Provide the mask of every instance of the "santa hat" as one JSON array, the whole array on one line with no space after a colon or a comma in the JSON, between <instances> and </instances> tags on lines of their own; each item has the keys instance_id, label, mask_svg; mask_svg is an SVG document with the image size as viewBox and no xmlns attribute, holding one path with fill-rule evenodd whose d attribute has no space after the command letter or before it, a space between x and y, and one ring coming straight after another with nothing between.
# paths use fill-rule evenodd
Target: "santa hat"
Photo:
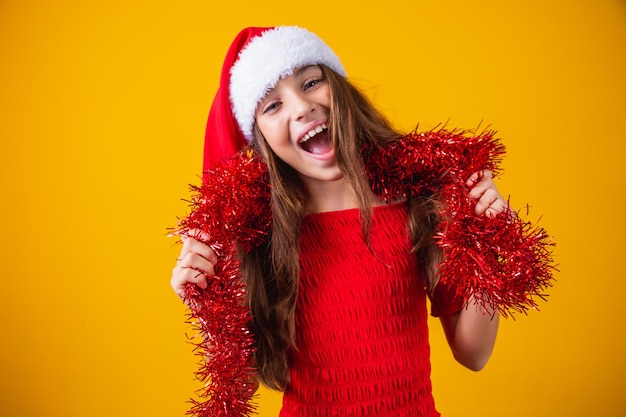
<instances>
[{"instance_id":1,"label":"santa hat","mask_svg":"<svg viewBox=\"0 0 626 417\"><path fill-rule=\"evenodd\" d=\"M338 57L318 36L307 30L296 26L280 26L268 28L252 27L244 29L236 36L227 53L223 64L219 87L210 111L205 134L204 163L204 171L214 162L233 155L252 140L255 111L259 102L276 84L282 78L291 74L296 68L307 65L323 64L345 77L346 73Z\"/></svg>"}]
</instances>

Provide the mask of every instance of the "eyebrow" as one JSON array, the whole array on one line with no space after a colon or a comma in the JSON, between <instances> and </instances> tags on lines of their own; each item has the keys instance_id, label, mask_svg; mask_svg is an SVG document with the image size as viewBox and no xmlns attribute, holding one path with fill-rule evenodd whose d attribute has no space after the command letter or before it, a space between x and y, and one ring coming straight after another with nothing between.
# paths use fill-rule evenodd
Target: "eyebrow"
<instances>
[{"instance_id":1,"label":"eyebrow","mask_svg":"<svg viewBox=\"0 0 626 417\"><path fill-rule=\"evenodd\" d=\"M311 65L306 65L295 70L294 73L295 75L299 75L307 70L312 67L318 67L318 65L316 64L309 64Z\"/></svg>"}]
</instances>

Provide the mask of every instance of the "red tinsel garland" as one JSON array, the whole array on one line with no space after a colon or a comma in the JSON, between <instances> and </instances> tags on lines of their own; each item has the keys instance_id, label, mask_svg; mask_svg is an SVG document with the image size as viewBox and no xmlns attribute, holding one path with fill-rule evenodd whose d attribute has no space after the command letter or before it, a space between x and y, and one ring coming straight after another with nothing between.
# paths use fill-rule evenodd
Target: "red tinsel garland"
<instances>
[{"instance_id":1,"label":"red tinsel garland","mask_svg":"<svg viewBox=\"0 0 626 417\"><path fill-rule=\"evenodd\" d=\"M200 341L196 343L196 352L200 358L200 368L196 373L197 378L205 383L199 395L207 400L201 402L191 399L193 405L187 414L206 417L250 416L255 408L250 401L256 389L253 355L254 351L254 338L249 329L250 313L247 305L246 286L240 277L240 262L237 256L239 248L249 251L263 242L271 229L270 189L265 165L258 156L247 152L240 152L220 166L210 169L200 187L192 186L191 213L180 222L178 234L199 237L198 229L209 236L207 243L215 252L219 259L214 268L215 275L208 280L208 285L205 290L188 283L185 292L185 301L190 307L190 322L198 329Z\"/></svg>"},{"instance_id":2,"label":"red tinsel garland","mask_svg":"<svg viewBox=\"0 0 626 417\"><path fill-rule=\"evenodd\" d=\"M420 133L414 132L384 147L362 149L363 159L374 194L388 202L419 194L439 195L445 209L436 237L437 242L445 251L445 260L439 265L440 279L439 284L454 288L455 295L465 302L472 296L481 306L494 305L503 316L537 307L535 297L544 298L543 290L551 285L553 267L550 248L553 244L545 231L523 220L513 212L501 214L492 219L474 214L475 201L469 198L465 182L472 173L488 168L497 175L504 148L489 130L477 135L468 132L440 130ZM202 361L197 377L206 384L200 395L206 399L203 403L192 399L193 406L188 413L199 417L218 416L250 416L255 410L250 401L254 393L254 338L248 328L250 313L247 303L246 287L241 278L237 253L239 249L250 251L265 241L271 232L271 201L267 168L259 156L248 150L239 153L207 172L201 187L192 187L191 213L181 221L178 234L193 235L195 229L208 233L209 243L220 259L205 291L189 284L185 296L191 312L191 320L197 326L201 340L196 347Z\"/></svg>"}]
</instances>

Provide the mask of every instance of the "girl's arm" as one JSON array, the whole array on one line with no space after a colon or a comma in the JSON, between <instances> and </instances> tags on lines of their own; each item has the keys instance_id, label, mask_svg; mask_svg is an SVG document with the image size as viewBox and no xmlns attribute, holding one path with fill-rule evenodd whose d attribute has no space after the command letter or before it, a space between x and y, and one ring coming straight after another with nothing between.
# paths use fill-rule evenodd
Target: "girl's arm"
<instances>
[{"instance_id":1,"label":"girl's arm","mask_svg":"<svg viewBox=\"0 0 626 417\"><path fill-rule=\"evenodd\" d=\"M494 308L480 306L471 297L466 308L453 315L442 315L440 319L449 345L456 360L467 368L476 371L481 370L486 364L494 348L498 327L498 313ZM474 173L467 181L467 185L471 187L469 196L476 200L475 212L479 215L483 214L491 218L509 209L508 205L497 189L493 181L491 171L484 170Z\"/></svg>"},{"instance_id":2,"label":"girl's arm","mask_svg":"<svg viewBox=\"0 0 626 417\"><path fill-rule=\"evenodd\" d=\"M489 307L485 308L476 304L473 299L470 299L468 307L453 315L442 315L440 319L449 345L456 360L464 366L474 371L479 371L485 366L494 348L498 327L499 317L497 311Z\"/></svg>"}]
</instances>

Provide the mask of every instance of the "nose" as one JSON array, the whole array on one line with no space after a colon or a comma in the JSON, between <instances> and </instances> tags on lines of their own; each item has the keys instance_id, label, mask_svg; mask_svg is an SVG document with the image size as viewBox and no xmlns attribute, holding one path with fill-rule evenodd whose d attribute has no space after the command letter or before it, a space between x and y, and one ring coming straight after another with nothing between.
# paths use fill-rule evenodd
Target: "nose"
<instances>
[{"instance_id":1,"label":"nose","mask_svg":"<svg viewBox=\"0 0 626 417\"><path fill-rule=\"evenodd\" d=\"M293 112L292 116L294 120L300 121L304 120L308 117L315 112L315 104L302 92L295 92L292 97Z\"/></svg>"}]
</instances>

